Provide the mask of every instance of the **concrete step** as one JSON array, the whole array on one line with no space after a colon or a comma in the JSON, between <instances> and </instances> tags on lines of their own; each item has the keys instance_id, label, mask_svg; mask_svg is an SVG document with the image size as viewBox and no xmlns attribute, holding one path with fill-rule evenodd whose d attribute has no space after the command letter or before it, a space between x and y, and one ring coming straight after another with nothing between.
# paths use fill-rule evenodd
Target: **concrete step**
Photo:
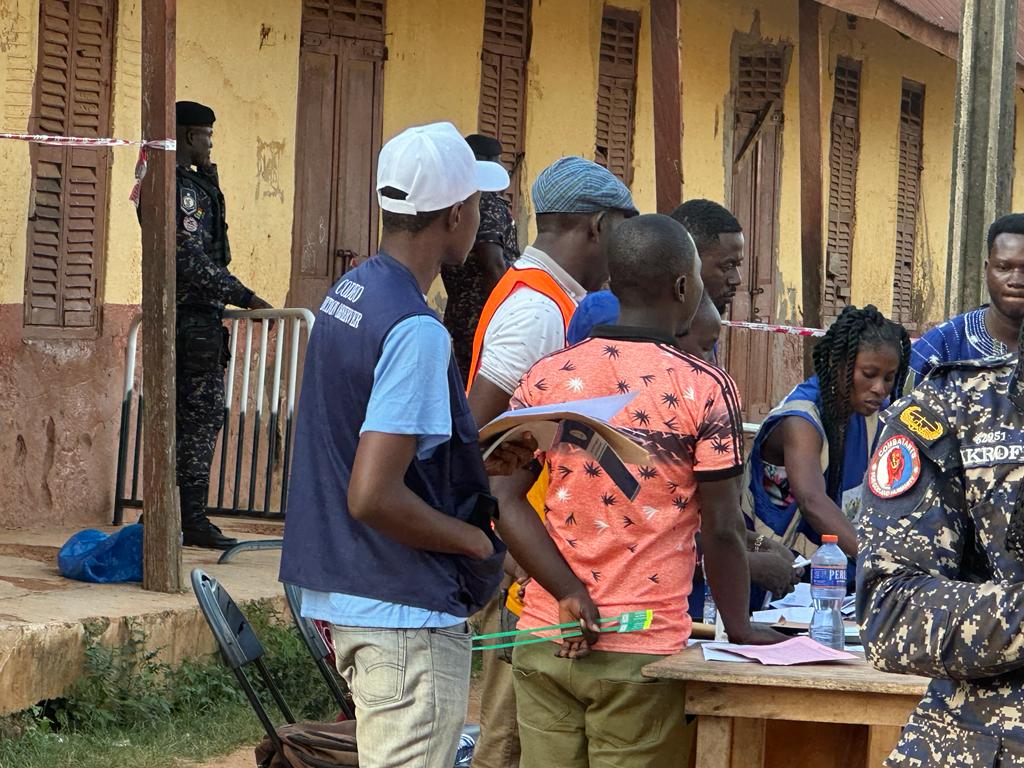
<instances>
[{"instance_id":1,"label":"concrete step","mask_svg":"<svg viewBox=\"0 0 1024 768\"><path fill-rule=\"evenodd\" d=\"M147 633L149 648L160 649L159 659L172 664L212 652L216 646L192 593L187 575L198 566L222 582L239 603L269 598L287 616L282 587L278 581L279 551L244 552L225 565L216 564L221 552L191 548L182 550L186 592L171 595L147 592L137 584L100 585L66 580L57 573L56 557L60 546L77 531L73 529L0 530L0 715L22 710L42 700L64 695L81 674L84 657L85 624L97 621L110 622L100 641L115 647L126 640L130 619ZM283 523L217 517L216 522L228 534L247 541L282 537Z\"/></svg>"}]
</instances>

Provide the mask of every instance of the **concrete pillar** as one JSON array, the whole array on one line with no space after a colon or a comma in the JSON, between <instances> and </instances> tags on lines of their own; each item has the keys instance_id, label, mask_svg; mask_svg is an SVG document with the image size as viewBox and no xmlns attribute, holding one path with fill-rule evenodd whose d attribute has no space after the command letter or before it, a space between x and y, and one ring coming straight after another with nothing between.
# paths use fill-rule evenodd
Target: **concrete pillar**
<instances>
[{"instance_id":1,"label":"concrete pillar","mask_svg":"<svg viewBox=\"0 0 1024 768\"><path fill-rule=\"evenodd\" d=\"M983 274L987 229L992 220L1009 210L1013 167L1014 88L1016 71L1016 46L1018 0L965 0L960 34L952 174L946 301L947 317L981 304L986 295Z\"/></svg>"}]
</instances>

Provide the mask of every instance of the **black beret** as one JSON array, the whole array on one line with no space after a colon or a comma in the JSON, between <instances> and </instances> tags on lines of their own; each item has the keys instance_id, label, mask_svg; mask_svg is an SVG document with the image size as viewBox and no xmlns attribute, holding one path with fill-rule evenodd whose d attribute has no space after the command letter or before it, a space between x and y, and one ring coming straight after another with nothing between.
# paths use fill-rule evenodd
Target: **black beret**
<instances>
[{"instance_id":1,"label":"black beret","mask_svg":"<svg viewBox=\"0 0 1024 768\"><path fill-rule=\"evenodd\" d=\"M466 140L475 155L481 157L492 157L502 155L502 145L497 139L479 134L473 134L466 137Z\"/></svg>"},{"instance_id":2,"label":"black beret","mask_svg":"<svg viewBox=\"0 0 1024 768\"><path fill-rule=\"evenodd\" d=\"M178 125L191 126L212 126L215 121L215 114L212 109L200 103L189 101L178 101L176 104L176 122Z\"/></svg>"}]
</instances>

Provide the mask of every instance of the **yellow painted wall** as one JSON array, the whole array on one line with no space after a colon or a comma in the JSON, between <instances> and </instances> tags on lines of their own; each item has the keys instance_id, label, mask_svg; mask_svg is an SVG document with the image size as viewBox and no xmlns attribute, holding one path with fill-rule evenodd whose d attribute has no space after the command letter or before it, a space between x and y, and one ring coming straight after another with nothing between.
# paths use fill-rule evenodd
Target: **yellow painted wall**
<instances>
[{"instance_id":1,"label":"yellow painted wall","mask_svg":"<svg viewBox=\"0 0 1024 768\"><path fill-rule=\"evenodd\" d=\"M294 181L294 140L301 3L297 0L224 0L213 4L182 0L178 9L178 96L210 103L218 113L214 148L229 206L234 272L275 304L283 301L289 280ZM862 20L851 31L845 15L822 9L823 60L828 66L822 77L823 168L827 184L828 128L836 56L862 58L862 134L852 300L891 306L900 78L904 76L926 84L923 191L919 232L919 289L926 319L939 318L944 288L955 63L879 24ZM734 41L754 37L793 45L784 103L785 119L779 224L777 315L800 320L799 132L797 3L721 0L711 14L702 3L681 1L684 198L706 197L728 203L730 180L731 74ZM483 2L459 0L457 12L446 0L388 0L388 61L385 66L384 138L411 124L449 118L465 133L477 129ZM593 157L601 0L533 1L533 44L528 69L524 192L543 168L565 154ZM27 128L36 56L37 0L0 0L0 105L5 129ZM108 303L137 303L140 298L140 247L134 211L127 200L135 163L135 150L114 149L104 299ZM1 142L0 165L21 171L4 174L0 189L0 302L20 302L23 294L29 153L24 145ZM619 0L613 4L642 11L634 151L634 196L641 211L655 210L649 3L645 0ZM139 136L139 0L120 0L117 30L112 134ZM1014 208L1024 207L1024 173L1014 179ZM1018 154L1024 153L1024 122L1018 121Z\"/></svg>"},{"instance_id":2,"label":"yellow painted wall","mask_svg":"<svg viewBox=\"0 0 1024 768\"><path fill-rule=\"evenodd\" d=\"M484 11L484 3L462 0L457 3L446 0L388 0L386 20L389 57L384 69L383 135L385 141L408 126L443 120L451 121L464 134L477 132Z\"/></svg>"},{"instance_id":3,"label":"yellow painted wall","mask_svg":"<svg viewBox=\"0 0 1024 768\"><path fill-rule=\"evenodd\" d=\"M227 200L235 275L273 303L283 302L289 281L294 185L294 144L301 9L300 0L225 0L212 4L183 0L178 5L178 98L208 102L217 112L214 153ZM460 0L457 12L447 0L388 0L387 16L389 59L385 66L383 130L386 139L411 124L448 119L466 134L477 129L484 3L477 0ZM602 0L535 1L526 116L526 153L523 178L525 195L538 172L559 157L570 154L593 158ZM126 198L132 186L136 151L117 147L111 169L106 266L102 294L107 304L137 304L141 298L141 249L135 211ZM0 0L0 78L5 86L0 100L6 128L23 131L28 123L36 54L37 0ZM117 19L111 131L114 136L140 137L140 0L121 0ZM634 148L634 195L640 210L655 210L653 119L649 3L645 0L621 0L614 4L642 12ZM20 302L23 294L28 173L6 174L0 189L0 301ZM0 160L4 167L28 169L25 145L1 143Z\"/></svg>"},{"instance_id":4,"label":"yellow painted wall","mask_svg":"<svg viewBox=\"0 0 1024 768\"><path fill-rule=\"evenodd\" d=\"M178 4L177 50L178 58L178 98L205 102L217 111L214 139L214 152L226 198L233 258L231 269L249 287L278 307L284 301L290 278L294 192L295 141L301 6L300 0L219 0L215 3L185 0Z\"/></svg>"},{"instance_id":5,"label":"yellow painted wall","mask_svg":"<svg viewBox=\"0 0 1024 768\"><path fill-rule=\"evenodd\" d=\"M38 0L1 0L0 7L0 110L5 131L24 131L28 129L37 59ZM10 141L1 141L0 147L0 199L0 303L22 303L24 295L26 232L30 185L28 145Z\"/></svg>"},{"instance_id":6,"label":"yellow painted wall","mask_svg":"<svg viewBox=\"0 0 1024 768\"><path fill-rule=\"evenodd\" d=\"M104 303L140 304L141 300L141 248L140 229L135 209L128 196L135 182L134 173L138 150L127 148L114 148L110 174L106 263L103 297ZM115 26L114 71L112 110L112 136L128 138L141 138L141 0L122 0L118 5L118 18ZM188 12L182 8L179 13Z\"/></svg>"},{"instance_id":7,"label":"yellow painted wall","mask_svg":"<svg viewBox=\"0 0 1024 768\"><path fill-rule=\"evenodd\" d=\"M956 63L876 22L859 20L854 30L849 29L846 16L823 8L822 26L829 71L822 79L825 156L827 164L828 121L833 98L835 61L839 54L862 60L860 161L857 184L857 210L852 269L852 302L858 306L873 302L886 314L891 309L895 243L899 114L903 78L925 84L923 155L917 238L915 304L921 307L919 320L933 322L943 318L948 244L948 216L952 153Z\"/></svg>"},{"instance_id":8,"label":"yellow painted wall","mask_svg":"<svg viewBox=\"0 0 1024 768\"><path fill-rule=\"evenodd\" d=\"M599 0L561 0L556 3L534 0L532 11L532 45L529 63L526 120L526 150L523 164L530 239L536 234L532 205L528 195L529 187L541 171L560 157L572 155L593 159L596 134L596 112L601 21L604 3ZM651 56L650 3L646 0L618 0L607 4L641 12L641 31L638 55L638 73L633 150L634 173L631 187L636 205L643 212L653 212L656 207L653 125L653 90Z\"/></svg>"},{"instance_id":9,"label":"yellow painted wall","mask_svg":"<svg viewBox=\"0 0 1024 768\"><path fill-rule=\"evenodd\" d=\"M526 191L544 168L562 156L577 155L593 159L596 130L596 107L601 15L601 4L595 0L562 0L556 3L535 1L532 8L532 45L528 71L526 119L526 147L522 174ZM526 193L524 200L529 219L528 238L533 239L536 231L531 200Z\"/></svg>"},{"instance_id":10,"label":"yellow painted wall","mask_svg":"<svg viewBox=\"0 0 1024 768\"><path fill-rule=\"evenodd\" d=\"M776 261L780 279L776 292L776 316L796 322L801 319L799 120L798 67L798 26L797 3L768 3L745 0L719 0L712 11L703 3L681 2L680 9L682 60L682 86L684 199L707 198L728 205L731 184L732 118L731 80L734 37L739 34L744 41L755 42L758 38L774 44L787 43L793 48L784 97L784 119L780 201L778 213L779 245Z\"/></svg>"},{"instance_id":11,"label":"yellow painted wall","mask_svg":"<svg viewBox=\"0 0 1024 768\"><path fill-rule=\"evenodd\" d=\"M460 0L457 12L452 3L442 0L389 0L387 12L389 59L385 67L384 106L384 140L410 125L444 119L451 121L464 133L477 131L484 4L475 0ZM594 157L600 25L604 3L599 0L561 0L554 2L532 2L532 37L528 71L524 154L522 180L527 223L526 240L536 234L528 190L539 172L556 159L568 155ZM655 210L652 82L649 2L645 0L620 0L612 5L642 12L634 143L634 196L640 210ZM430 290L431 297L443 292L439 282Z\"/></svg>"},{"instance_id":12,"label":"yellow painted wall","mask_svg":"<svg viewBox=\"0 0 1024 768\"><path fill-rule=\"evenodd\" d=\"M218 163L228 206L232 248L235 259L231 269L254 290L276 304L285 300L290 262L300 7L299 0L221 0L214 4L185 0L178 4L178 97L209 103L217 113L214 158ZM110 182L106 274L101 293L106 304L135 304L141 300L140 239L135 210L127 198L134 181L135 149L114 148ZM4 126L8 130L27 130L37 52L38 1L34 0L4 0L0 5L0 72ZM27 146L4 141L0 145L0 167L17 170L4 173L0 188L0 303L21 302L23 294L27 210L30 184ZM116 31L111 134L118 137L140 137L140 0L120 0Z\"/></svg>"}]
</instances>

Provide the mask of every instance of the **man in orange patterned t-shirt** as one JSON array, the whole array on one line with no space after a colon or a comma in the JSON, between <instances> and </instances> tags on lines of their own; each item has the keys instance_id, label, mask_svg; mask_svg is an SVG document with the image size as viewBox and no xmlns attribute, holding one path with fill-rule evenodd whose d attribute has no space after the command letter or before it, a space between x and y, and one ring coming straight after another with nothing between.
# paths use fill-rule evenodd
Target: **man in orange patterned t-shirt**
<instances>
[{"instance_id":1,"label":"man in orange patterned t-shirt","mask_svg":"<svg viewBox=\"0 0 1024 768\"><path fill-rule=\"evenodd\" d=\"M611 287L622 303L619 325L596 327L588 340L540 360L523 378L512 400L515 408L635 392L635 397L611 422L633 434L651 454L649 464L628 467L639 482L639 492L629 500L595 458L574 444L558 443L543 456L551 472L543 524L524 499L533 477L526 471L493 484L502 508L500 531L516 559L535 580L527 589L520 630L579 620L589 628L584 637L563 642L556 657L547 643L517 647L513 660L522 747L521 768L552 765L565 767L685 765L688 746L683 728L683 683L649 681L641 675L642 666L685 647L691 625L686 606L696 561L694 535L701 528L707 571L731 639L745 643L769 643L784 639L773 631L751 626L747 617L749 580L739 499L743 461L741 408L735 385L725 372L678 349L675 336L686 331L702 295L699 257L685 228L666 216L648 215L622 223L613 236L610 251ZM595 619L648 608L655 613L649 630L633 633L594 634Z\"/></svg>"}]
</instances>

